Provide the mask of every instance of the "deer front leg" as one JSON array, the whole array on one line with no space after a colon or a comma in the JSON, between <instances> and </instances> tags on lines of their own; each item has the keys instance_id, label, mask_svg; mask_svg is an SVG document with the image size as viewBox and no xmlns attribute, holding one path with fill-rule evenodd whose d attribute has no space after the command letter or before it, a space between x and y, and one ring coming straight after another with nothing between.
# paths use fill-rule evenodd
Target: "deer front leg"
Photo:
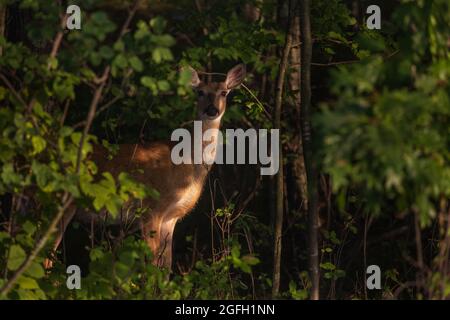
<instances>
[{"instance_id":1,"label":"deer front leg","mask_svg":"<svg viewBox=\"0 0 450 320\"><path fill-rule=\"evenodd\" d=\"M162 218L156 217L152 217L142 226L143 230L143 236L146 242L153 254L153 264L157 266L166 268L171 269L172 257L172 242L174 229L176 224L177 220L176 218L165 220Z\"/></svg>"},{"instance_id":2,"label":"deer front leg","mask_svg":"<svg viewBox=\"0 0 450 320\"><path fill-rule=\"evenodd\" d=\"M141 222L142 236L146 242L149 248L153 255L153 259L152 263L157 265L159 245L160 241L160 231L162 219L157 216L154 216L144 222Z\"/></svg>"},{"instance_id":3,"label":"deer front leg","mask_svg":"<svg viewBox=\"0 0 450 320\"><path fill-rule=\"evenodd\" d=\"M166 268L171 270L172 264L172 249L173 235L177 219L178 218L172 218L162 222L160 230L160 240L158 254L158 266Z\"/></svg>"}]
</instances>

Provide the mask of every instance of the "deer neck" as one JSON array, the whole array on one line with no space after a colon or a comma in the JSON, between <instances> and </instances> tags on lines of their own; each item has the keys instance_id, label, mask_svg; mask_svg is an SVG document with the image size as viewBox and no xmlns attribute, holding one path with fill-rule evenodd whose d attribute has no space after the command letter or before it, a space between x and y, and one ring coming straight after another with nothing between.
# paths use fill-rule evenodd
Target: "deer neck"
<instances>
[{"instance_id":1,"label":"deer neck","mask_svg":"<svg viewBox=\"0 0 450 320\"><path fill-rule=\"evenodd\" d=\"M221 123L221 116L213 120L198 120L194 123L193 146L192 150L193 156L193 162L195 167L195 171L198 176L205 178L211 168L217 153L217 149L219 136L219 131Z\"/></svg>"}]
</instances>

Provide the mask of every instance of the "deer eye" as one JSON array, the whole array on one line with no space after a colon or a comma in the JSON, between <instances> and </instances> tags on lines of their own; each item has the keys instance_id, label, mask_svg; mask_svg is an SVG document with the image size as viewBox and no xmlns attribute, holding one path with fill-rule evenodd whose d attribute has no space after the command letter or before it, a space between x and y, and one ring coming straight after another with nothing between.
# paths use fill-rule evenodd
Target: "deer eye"
<instances>
[{"instance_id":1,"label":"deer eye","mask_svg":"<svg viewBox=\"0 0 450 320\"><path fill-rule=\"evenodd\" d=\"M200 90L197 90L197 96L199 97L203 97L205 95L204 91Z\"/></svg>"},{"instance_id":2,"label":"deer eye","mask_svg":"<svg viewBox=\"0 0 450 320\"><path fill-rule=\"evenodd\" d=\"M228 91L221 91L220 95L221 93L221 96L226 97L228 93Z\"/></svg>"}]
</instances>

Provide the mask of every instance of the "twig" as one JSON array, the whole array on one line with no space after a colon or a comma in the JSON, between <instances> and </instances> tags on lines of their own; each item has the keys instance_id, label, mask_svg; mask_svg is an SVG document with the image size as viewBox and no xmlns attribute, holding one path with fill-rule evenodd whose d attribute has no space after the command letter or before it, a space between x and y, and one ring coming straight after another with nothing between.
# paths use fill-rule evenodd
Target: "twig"
<instances>
[{"instance_id":1,"label":"twig","mask_svg":"<svg viewBox=\"0 0 450 320\"><path fill-rule=\"evenodd\" d=\"M95 91L93 98L90 105L88 115L86 120L86 124L83 131L79 144L76 165L76 173L79 173L82 157L82 152L85 140L87 136L93 121L94 117L96 113L97 106L101 98L104 86L105 86L105 81L99 85ZM103 75L108 75L110 71L110 66L108 65L105 69Z\"/></svg>"},{"instance_id":2,"label":"twig","mask_svg":"<svg viewBox=\"0 0 450 320\"><path fill-rule=\"evenodd\" d=\"M94 116L94 120L96 118L102 113L110 107L121 98L120 96L116 96L108 102L104 104L104 105L100 107ZM84 120L78 123L73 126L73 129L76 129L86 124L87 123L86 120Z\"/></svg>"},{"instance_id":3,"label":"twig","mask_svg":"<svg viewBox=\"0 0 450 320\"><path fill-rule=\"evenodd\" d=\"M325 66L323 67L339 65L356 63L362 61L360 60L349 60L347 61L339 61L327 63L316 63L312 62L311 65L318 66ZM389 59L393 56L397 54L400 50L396 50L385 57L385 60ZM292 67L296 66L300 66L297 64L293 64Z\"/></svg>"},{"instance_id":4,"label":"twig","mask_svg":"<svg viewBox=\"0 0 450 320\"><path fill-rule=\"evenodd\" d=\"M181 32L177 32L176 35L178 35L179 39L185 39L191 47L197 47L197 46L187 34Z\"/></svg>"},{"instance_id":5,"label":"twig","mask_svg":"<svg viewBox=\"0 0 450 320\"><path fill-rule=\"evenodd\" d=\"M395 290L393 296L394 294L395 299L397 299L400 294L403 290L417 285L416 281L409 281L399 285L399 287Z\"/></svg>"},{"instance_id":6,"label":"twig","mask_svg":"<svg viewBox=\"0 0 450 320\"><path fill-rule=\"evenodd\" d=\"M66 14L62 17L60 27L61 27L60 31L58 31L53 42L52 50L51 50L50 54L50 58L47 65L47 70L50 70L51 66L51 60L55 58L56 57L58 52L61 45L64 34L64 30L68 16ZM36 98L34 97L33 97L27 107L27 113L31 112L36 102Z\"/></svg>"},{"instance_id":7,"label":"twig","mask_svg":"<svg viewBox=\"0 0 450 320\"><path fill-rule=\"evenodd\" d=\"M270 121L272 119L271 115L265 108L263 104L257 97L247 86L242 83L241 86L255 99L258 104L263 110L266 116Z\"/></svg>"},{"instance_id":8,"label":"twig","mask_svg":"<svg viewBox=\"0 0 450 320\"><path fill-rule=\"evenodd\" d=\"M5 76L1 73L0 74L0 78L5 84L13 94L19 101L22 104L26 107L27 105L25 101L21 96L15 89L13 86Z\"/></svg>"},{"instance_id":9,"label":"twig","mask_svg":"<svg viewBox=\"0 0 450 320\"><path fill-rule=\"evenodd\" d=\"M67 99L64 107L63 113L60 120L60 124L61 128L63 126L65 121L67 117L68 111L70 104L70 99Z\"/></svg>"},{"instance_id":10,"label":"twig","mask_svg":"<svg viewBox=\"0 0 450 320\"><path fill-rule=\"evenodd\" d=\"M385 233L367 242L367 246L370 246L374 244L378 244L380 242L384 241L389 240L409 231L411 229L407 226L403 226L396 229L392 230Z\"/></svg>"},{"instance_id":11,"label":"twig","mask_svg":"<svg viewBox=\"0 0 450 320\"><path fill-rule=\"evenodd\" d=\"M323 67L330 66L341 65L346 64L350 64L360 62L360 60L350 60L348 61L341 61L326 63L313 63L312 61L311 65L316 66L325 66Z\"/></svg>"},{"instance_id":12,"label":"twig","mask_svg":"<svg viewBox=\"0 0 450 320\"><path fill-rule=\"evenodd\" d=\"M58 52L61 45L64 34L64 31L63 31L66 25L67 18L68 18L67 14L65 14L61 20L61 26L60 24L61 29L56 35L54 40L53 42L53 46L51 51L50 56L51 59L55 58ZM49 62L47 66L48 71L51 67L51 64L49 60Z\"/></svg>"},{"instance_id":13,"label":"twig","mask_svg":"<svg viewBox=\"0 0 450 320\"><path fill-rule=\"evenodd\" d=\"M210 72L198 71L196 72L200 74L211 75L215 75L226 76L226 74L224 73Z\"/></svg>"}]
</instances>

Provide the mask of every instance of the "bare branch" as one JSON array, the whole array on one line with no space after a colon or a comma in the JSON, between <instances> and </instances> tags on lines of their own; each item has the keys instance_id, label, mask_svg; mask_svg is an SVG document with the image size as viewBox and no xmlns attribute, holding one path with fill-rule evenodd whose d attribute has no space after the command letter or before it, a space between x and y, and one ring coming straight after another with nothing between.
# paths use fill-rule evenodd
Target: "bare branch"
<instances>
[{"instance_id":1,"label":"bare branch","mask_svg":"<svg viewBox=\"0 0 450 320\"><path fill-rule=\"evenodd\" d=\"M5 84L8 88L13 94L16 98L22 105L26 107L27 105L27 104L23 98L21 96L15 89L14 87L6 77L1 73L0 74L0 78Z\"/></svg>"}]
</instances>

